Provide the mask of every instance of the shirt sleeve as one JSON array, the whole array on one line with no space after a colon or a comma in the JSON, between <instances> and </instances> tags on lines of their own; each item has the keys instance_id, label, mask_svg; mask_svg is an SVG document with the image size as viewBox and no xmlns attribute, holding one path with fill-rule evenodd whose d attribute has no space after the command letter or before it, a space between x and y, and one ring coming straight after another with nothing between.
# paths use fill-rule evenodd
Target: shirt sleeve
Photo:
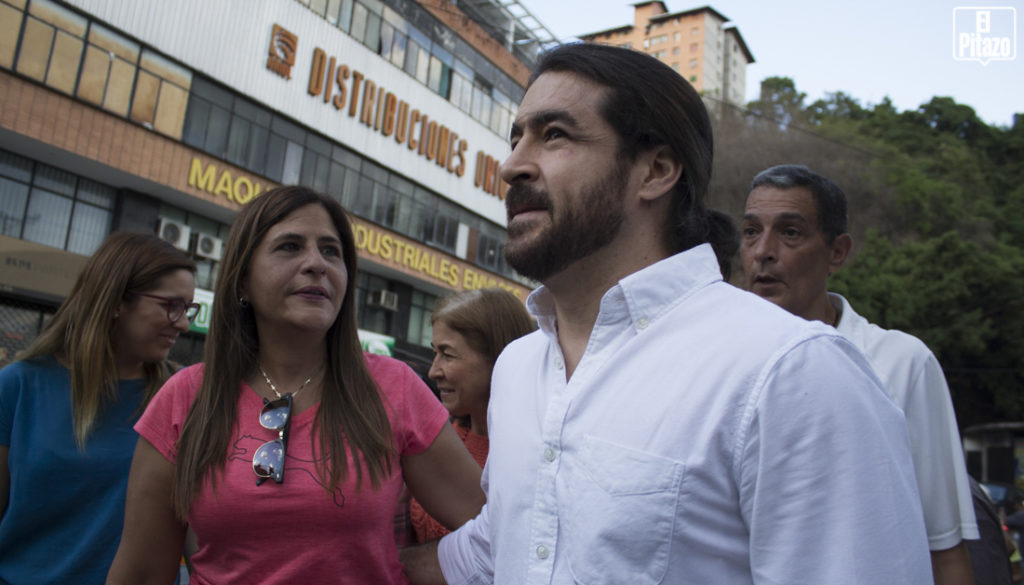
<instances>
[{"instance_id":1,"label":"shirt sleeve","mask_svg":"<svg viewBox=\"0 0 1024 585\"><path fill-rule=\"evenodd\" d=\"M184 422L202 379L202 365L197 365L180 370L167 380L147 406L143 414L134 427L137 433L148 441L170 462L176 462L176 445Z\"/></svg>"},{"instance_id":2,"label":"shirt sleeve","mask_svg":"<svg viewBox=\"0 0 1024 585\"><path fill-rule=\"evenodd\" d=\"M927 356L915 371L912 379L905 382L908 386L904 410L915 460L915 472L924 508L924 516L931 550L945 550L957 545L962 539L977 539L979 536L955 414L945 377L937 360L925 347L921 349Z\"/></svg>"},{"instance_id":3,"label":"shirt sleeve","mask_svg":"<svg viewBox=\"0 0 1024 585\"><path fill-rule=\"evenodd\" d=\"M413 455L421 453L426 450L448 422L448 412L416 373L407 365L395 359L366 353L367 363L371 373L385 398L395 439L400 455Z\"/></svg>"},{"instance_id":4,"label":"shirt sleeve","mask_svg":"<svg viewBox=\"0 0 1024 585\"><path fill-rule=\"evenodd\" d=\"M741 510L750 532L750 561L755 583L817 584L844 585L923 584L932 582L930 560L903 415L885 394L863 356L848 341L837 336L821 336L780 351L780 357L763 372L755 384L755 393L745 412L736 460ZM853 562L857 559L872 559L871 563Z\"/></svg>"},{"instance_id":5,"label":"shirt sleeve","mask_svg":"<svg viewBox=\"0 0 1024 585\"><path fill-rule=\"evenodd\" d=\"M489 507L485 504L478 516L471 520L455 531L443 537L438 544L438 558L443 575L448 585L491 585L494 581L493 559L490 548Z\"/></svg>"}]
</instances>

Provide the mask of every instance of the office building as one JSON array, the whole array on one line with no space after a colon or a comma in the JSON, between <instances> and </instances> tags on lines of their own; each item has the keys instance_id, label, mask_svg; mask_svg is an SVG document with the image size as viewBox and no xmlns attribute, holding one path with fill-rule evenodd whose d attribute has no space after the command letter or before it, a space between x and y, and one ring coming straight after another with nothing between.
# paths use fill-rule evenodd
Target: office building
<instances>
[{"instance_id":1,"label":"office building","mask_svg":"<svg viewBox=\"0 0 1024 585\"><path fill-rule=\"evenodd\" d=\"M265 190L279 184L302 184L330 194L352 212L359 256L357 311L365 345L377 351L388 351L422 368L431 358L429 314L437 297L454 291L498 285L524 298L530 288L504 264L501 248L505 238L504 186L496 167L508 151L507 133L537 53L556 41L517 1L479 0L464 4L441 0L132 0L0 0L0 366L31 340L70 289L81 265L109 233L120 230L156 232L193 256L199 265L196 299L205 306L191 333L180 339L171 356L188 363L200 360L222 246L235 213Z\"/></svg>"}]
</instances>

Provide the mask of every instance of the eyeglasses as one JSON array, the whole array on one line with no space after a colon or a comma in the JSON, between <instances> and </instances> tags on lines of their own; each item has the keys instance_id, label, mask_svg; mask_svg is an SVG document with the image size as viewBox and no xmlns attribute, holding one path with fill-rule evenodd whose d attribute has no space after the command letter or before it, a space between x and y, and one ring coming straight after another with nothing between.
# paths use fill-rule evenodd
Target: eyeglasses
<instances>
[{"instance_id":1,"label":"eyeglasses","mask_svg":"<svg viewBox=\"0 0 1024 585\"><path fill-rule=\"evenodd\" d=\"M133 294L158 300L164 304L167 312L167 318L173 323L178 321L184 313L189 323L193 322L198 315L202 307L198 302L186 303L182 298L176 297L169 297L147 293L137 292Z\"/></svg>"},{"instance_id":2,"label":"eyeglasses","mask_svg":"<svg viewBox=\"0 0 1024 585\"><path fill-rule=\"evenodd\" d=\"M261 485L266 479L273 478L276 483L282 483L285 460L286 445L292 407L292 393L287 393L282 397L273 401L264 400L264 405L259 416L260 424L266 429L278 431L278 438L265 443L257 449L254 455L252 464L254 472L258 476L257 485Z\"/></svg>"}]
</instances>

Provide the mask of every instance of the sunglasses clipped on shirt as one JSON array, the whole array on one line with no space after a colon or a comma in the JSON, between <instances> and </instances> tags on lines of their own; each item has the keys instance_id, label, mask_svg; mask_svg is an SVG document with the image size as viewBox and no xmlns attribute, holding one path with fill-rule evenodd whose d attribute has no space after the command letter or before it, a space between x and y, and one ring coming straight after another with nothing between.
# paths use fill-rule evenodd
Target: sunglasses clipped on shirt
<instances>
[{"instance_id":1,"label":"sunglasses clipped on shirt","mask_svg":"<svg viewBox=\"0 0 1024 585\"><path fill-rule=\"evenodd\" d=\"M157 300L163 304L167 312L167 317L170 322L175 323L184 315L191 324L198 315L202 307L198 302L186 303L185 300L179 297L170 297L140 292L136 292L132 294Z\"/></svg>"},{"instance_id":2,"label":"sunglasses clipped on shirt","mask_svg":"<svg viewBox=\"0 0 1024 585\"><path fill-rule=\"evenodd\" d=\"M285 460L286 447L292 407L292 393L287 393L279 399L272 401L264 399L264 405L259 416L260 424L265 428L278 432L278 438L265 443L255 451L252 463L253 469L258 478L256 484L260 485L267 479L271 478L277 483L282 483Z\"/></svg>"}]
</instances>

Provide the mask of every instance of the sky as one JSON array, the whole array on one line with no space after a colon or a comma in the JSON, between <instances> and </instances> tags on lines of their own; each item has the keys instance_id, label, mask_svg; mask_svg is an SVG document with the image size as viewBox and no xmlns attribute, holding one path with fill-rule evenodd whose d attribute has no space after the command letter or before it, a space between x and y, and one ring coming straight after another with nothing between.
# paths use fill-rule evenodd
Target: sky
<instances>
[{"instance_id":1,"label":"sky","mask_svg":"<svg viewBox=\"0 0 1024 585\"><path fill-rule=\"evenodd\" d=\"M1024 0L918 0L860 0L856 1L800 0L663 0L670 13L708 5L724 15L740 32L756 61L747 68L746 101L757 99L761 80L775 75L793 78L798 91L807 93L806 105L830 92L843 91L867 107L889 96L897 110L916 109L936 96L951 96L957 103L970 106L988 125L1011 126L1014 112L1024 113L1024 57L1018 43L1024 39ZM631 0L518 0L562 42L575 40L576 36L633 23L633 9ZM1013 60L991 61L984 65L976 60L954 60L954 41L966 32L966 40L999 37L1017 53ZM955 7L1001 7L992 13L988 35L977 35L975 10L961 10L954 15Z\"/></svg>"}]
</instances>

